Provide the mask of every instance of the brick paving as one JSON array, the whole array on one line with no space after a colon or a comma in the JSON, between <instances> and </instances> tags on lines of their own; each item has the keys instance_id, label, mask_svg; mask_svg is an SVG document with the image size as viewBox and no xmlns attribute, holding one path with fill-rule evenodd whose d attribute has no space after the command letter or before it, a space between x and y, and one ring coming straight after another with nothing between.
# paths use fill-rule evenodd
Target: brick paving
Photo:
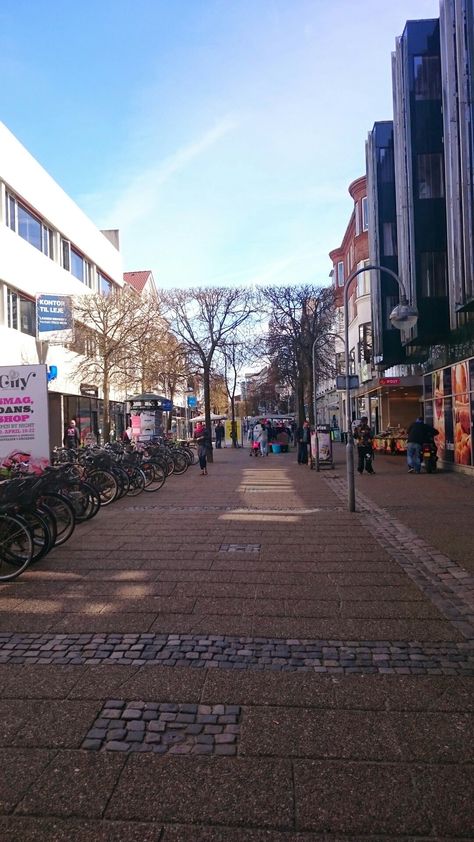
<instances>
[{"instance_id":1,"label":"brick paving","mask_svg":"<svg viewBox=\"0 0 474 842\"><path fill-rule=\"evenodd\" d=\"M0 839L14 840L153 840L157 842L311 842L315 840L445 840L473 839L474 765L472 518L465 518L473 488L463 476L420 477L416 488L401 462L377 459L375 477L357 477L357 514L346 512L343 465L320 475L296 464L294 452L249 463L247 452L222 450L204 480L197 471L170 480L158 494L118 502L78 529L71 540L14 583L0 586L0 676L1 696L0 761L8 773L0 783ZM450 522L442 531L427 521L440 515L448 499ZM416 506L424 513L421 530L417 529Z\"/></svg>"}]
</instances>

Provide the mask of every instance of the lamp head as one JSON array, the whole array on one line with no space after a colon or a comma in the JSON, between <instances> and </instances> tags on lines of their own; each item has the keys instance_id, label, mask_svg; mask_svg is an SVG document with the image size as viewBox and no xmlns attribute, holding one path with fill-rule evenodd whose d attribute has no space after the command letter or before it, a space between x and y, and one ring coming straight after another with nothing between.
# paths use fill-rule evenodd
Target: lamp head
<instances>
[{"instance_id":1,"label":"lamp head","mask_svg":"<svg viewBox=\"0 0 474 842\"><path fill-rule=\"evenodd\" d=\"M409 303L404 296L400 298L400 303L394 307L389 317L390 321L395 328L406 331L414 327L418 319L418 309Z\"/></svg>"}]
</instances>

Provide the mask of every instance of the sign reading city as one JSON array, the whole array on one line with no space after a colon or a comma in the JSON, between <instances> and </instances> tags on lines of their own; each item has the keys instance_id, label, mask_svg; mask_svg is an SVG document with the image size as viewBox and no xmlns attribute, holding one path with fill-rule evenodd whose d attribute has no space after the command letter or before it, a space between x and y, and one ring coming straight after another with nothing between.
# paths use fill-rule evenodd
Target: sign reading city
<instances>
[{"instance_id":1,"label":"sign reading city","mask_svg":"<svg viewBox=\"0 0 474 842\"><path fill-rule=\"evenodd\" d=\"M31 472L41 472L49 462L48 394L47 387L47 372L46 365L21 365L16 367L0 367L0 468L9 469L16 463L28 463Z\"/></svg>"},{"instance_id":2,"label":"sign reading city","mask_svg":"<svg viewBox=\"0 0 474 842\"><path fill-rule=\"evenodd\" d=\"M41 341L46 341L52 344L64 344L72 342L74 338L74 332L72 300L70 296L66 296L50 294L39 294L36 298L37 330L37 339Z\"/></svg>"}]
</instances>

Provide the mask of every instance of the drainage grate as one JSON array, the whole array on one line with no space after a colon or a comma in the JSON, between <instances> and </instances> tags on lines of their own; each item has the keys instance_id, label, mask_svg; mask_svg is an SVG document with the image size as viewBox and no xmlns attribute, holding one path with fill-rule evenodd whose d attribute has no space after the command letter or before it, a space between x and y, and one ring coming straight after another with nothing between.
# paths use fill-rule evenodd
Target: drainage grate
<instances>
[{"instance_id":1,"label":"drainage grate","mask_svg":"<svg viewBox=\"0 0 474 842\"><path fill-rule=\"evenodd\" d=\"M220 552L231 552L254 553L259 553L261 548L261 544L222 544L220 548Z\"/></svg>"},{"instance_id":2,"label":"drainage grate","mask_svg":"<svg viewBox=\"0 0 474 842\"><path fill-rule=\"evenodd\" d=\"M225 755L235 757L240 736L241 706L219 704L215 705L164 703L140 701L127 701L114 699L106 701L82 745L82 749L124 752L152 752L158 754Z\"/></svg>"}]
</instances>

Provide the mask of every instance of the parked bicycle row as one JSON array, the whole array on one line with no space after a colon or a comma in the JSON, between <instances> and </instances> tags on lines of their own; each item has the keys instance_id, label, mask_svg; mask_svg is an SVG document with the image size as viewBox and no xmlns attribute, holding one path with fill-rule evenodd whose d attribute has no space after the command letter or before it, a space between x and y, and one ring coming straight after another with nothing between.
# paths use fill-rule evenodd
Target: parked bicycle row
<instances>
[{"instance_id":1,"label":"parked bicycle row","mask_svg":"<svg viewBox=\"0 0 474 842\"><path fill-rule=\"evenodd\" d=\"M55 546L61 545L72 535L76 524L93 518L102 506L106 506L125 495L134 496L142 492L155 492L162 488L168 476L184 474L194 460L194 453L188 448L170 448L157 444L136 449L114 444L103 448L93 447L79 451L56 449L52 456L52 464L39 475L28 474L28 464L16 465L16 475L0 484L0 581L14 580L32 563L39 561Z\"/></svg>"}]
</instances>

